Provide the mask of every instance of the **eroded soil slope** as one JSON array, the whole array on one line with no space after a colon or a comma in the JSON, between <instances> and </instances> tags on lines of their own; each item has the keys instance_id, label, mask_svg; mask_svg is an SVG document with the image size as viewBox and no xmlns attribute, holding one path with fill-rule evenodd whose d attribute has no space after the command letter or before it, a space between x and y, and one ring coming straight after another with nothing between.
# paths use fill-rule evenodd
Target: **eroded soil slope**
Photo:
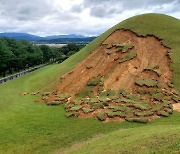
<instances>
[{"instance_id":1,"label":"eroded soil slope","mask_svg":"<svg viewBox=\"0 0 180 154\"><path fill-rule=\"evenodd\" d=\"M146 122L153 118L160 116L169 116L173 111L172 104L180 101L179 94L173 89L172 76L172 71L170 68L171 61L168 54L169 49L162 44L160 39L150 35L145 37L136 35L136 34L128 30L121 29L116 31L112 34L94 51L83 61L79 64L70 72L61 77L58 85L57 86L57 91L50 93L43 94L43 101L50 105L58 105L65 102L67 103L65 107L67 112L67 117L71 116L75 116L84 118L89 117L95 117L102 121L121 121L123 120L139 122Z\"/></svg>"},{"instance_id":2,"label":"eroded soil slope","mask_svg":"<svg viewBox=\"0 0 180 154\"><path fill-rule=\"evenodd\" d=\"M83 62L78 65L69 73L63 76L61 82L57 88L59 93L67 93L73 95L80 93L86 85L90 79L99 75L103 76L104 86L105 89L112 89L119 90L120 88L124 88L131 91L134 87L134 83L137 78L142 77L149 76L157 78L156 74L152 72L144 73L143 71L149 66L159 66L159 70L163 73L158 80L163 83L171 82L172 74L169 66L170 64L170 60L167 55L168 51L168 48L164 47L158 39L153 36L141 37L137 36L134 32L122 30L117 30L101 44L102 45L89 55ZM124 62L119 64L119 60L115 60L115 58L119 57L119 59L125 57L128 53L116 52L117 47L113 47L109 49L106 48L106 44L114 44L117 43L128 43L133 45L133 48L130 50L135 50L137 53L137 57L129 61ZM112 50L112 54L106 53L110 50ZM93 67L90 69L86 68L88 67Z\"/></svg>"}]
</instances>

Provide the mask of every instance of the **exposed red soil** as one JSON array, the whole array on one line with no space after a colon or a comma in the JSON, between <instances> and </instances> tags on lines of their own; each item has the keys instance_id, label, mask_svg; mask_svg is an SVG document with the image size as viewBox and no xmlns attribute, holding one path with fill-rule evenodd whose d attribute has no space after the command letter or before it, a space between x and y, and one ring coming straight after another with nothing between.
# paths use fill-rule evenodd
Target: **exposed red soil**
<instances>
[{"instance_id":1,"label":"exposed red soil","mask_svg":"<svg viewBox=\"0 0 180 154\"><path fill-rule=\"evenodd\" d=\"M112 89L117 90L121 88L127 89L129 91L133 91L134 87L134 83L137 78L153 78L158 79L159 83L164 83L171 82L172 77L172 73L170 67L169 68L170 63L170 59L167 55L169 49L167 47L163 46L160 40L153 36L149 36L141 37L143 36L138 36L134 33L128 30L117 30L111 35L94 51L83 61L74 68L71 72L66 74L62 77L62 81L57 87L59 93L67 93L73 96L81 92L91 78L101 75L104 77L104 89ZM106 49L106 44L112 44L114 43L129 43L134 46L132 50L135 50L137 53L137 57L129 61L120 64L116 61L114 59L117 55L121 58L125 56L127 53L115 52L109 56L106 52L110 49ZM163 73L159 78L156 73L149 71L143 71L149 66L154 66L159 64L159 70ZM92 66L92 69L87 69L86 66ZM111 50L115 50L114 46ZM108 75L110 71L110 77Z\"/></svg>"}]
</instances>

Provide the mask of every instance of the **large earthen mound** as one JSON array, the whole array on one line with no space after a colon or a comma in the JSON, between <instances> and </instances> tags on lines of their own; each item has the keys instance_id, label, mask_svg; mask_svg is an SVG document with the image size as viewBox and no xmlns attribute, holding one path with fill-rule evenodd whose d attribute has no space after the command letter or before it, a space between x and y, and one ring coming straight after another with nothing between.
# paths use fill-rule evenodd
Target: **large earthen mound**
<instances>
[{"instance_id":1,"label":"large earthen mound","mask_svg":"<svg viewBox=\"0 0 180 154\"><path fill-rule=\"evenodd\" d=\"M158 116L167 116L172 113L172 103L176 103L180 100L177 92L173 88L172 83L172 71L170 68L170 59L168 53L169 48L164 46L161 41L161 40L156 37L151 35L145 36L139 36L133 32L128 30L120 29L111 34L106 40L83 61L72 70L60 78L60 82L57 86L57 91L44 96L43 99L48 105L57 105L67 101L66 107L65 107L68 113L67 116L90 117L96 117L100 120L105 121L121 121L125 119L128 121L145 122Z\"/></svg>"}]
</instances>

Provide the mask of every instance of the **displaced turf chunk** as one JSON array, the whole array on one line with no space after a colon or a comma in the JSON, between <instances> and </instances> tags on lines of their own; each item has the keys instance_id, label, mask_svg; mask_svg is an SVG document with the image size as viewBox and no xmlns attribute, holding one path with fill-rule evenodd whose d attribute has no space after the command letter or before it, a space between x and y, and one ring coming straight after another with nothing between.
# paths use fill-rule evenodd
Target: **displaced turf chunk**
<instances>
[{"instance_id":1,"label":"displaced turf chunk","mask_svg":"<svg viewBox=\"0 0 180 154\"><path fill-rule=\"evenodd\" d=\"M117 61L119 58L119 56L116 56L114 59L114 61Z\"/></svg>"},{"instance_id":2,"label":"displaced turf chunk","mask_svg":"<svg viewBox=\"0 0 180 154\"><path fill-rule=\"evenodd\" d=\"M63 93L65 94L61 94L57 95L60 101L67 99L71 97L69 94Z\"/></svg>"},{"instance_id":3,"label":"displaced turf chunk","mask_svg":"<svg viewBox=\"0 0 180 154\"><path fill-rule=\"evenodd\" d=\"M107 44L106 49L110 49L114 46L112 44Z\"/></svg>"},{"instance_id":4,"label":"displaced turf chunk","mask_svg":"<svg viewBox=\"0 0 180 154\"><path fill-rule=\"evenodd\" d=\"M73 116L78 117L79 115L79 113L77 112L68 112L67 114L66 112L66 117L72 117Z\"/></svg>"},{"instance_id":5,"label":"displaced turf chunk","mask_svg":"<svg viewBox=\"0 0 180 154\"><path fill-rule=\"evenodd\" d=\"M99 76L94 78L93 78L89 81L87 85L90 86L94 86L98 85L101 81L101 76Z\"/></svg>"},{"instance_id":6,"label":"displaced turf chunk","mask_svg":"<svg viewBox=\"0 0 180 154\"><path fill-rule=\"evenodd\" d=\"M97 114L97 118L102 121L104 121L106 119L106 115L105 112L102 111Z\"/></svg>"},{"instance_id":7,"label":"displaced turf chunk","mask_svg":"<svg viewBox=\"0 0 180 154\"><path fill-rule=\"evenodd\" d=\"M99 109L104 108L104 106L102 102L97 103L91 104L91 108L95 109Z\"/></svg>"},{"instance_id":8,"label":"displaced turf chunk","mask_svg":"<svg viewBox=\"0 0 180 154\"><path fill-rule=\"evenodd\" d=\"M76 111L80 110L83 106L79 105L75 105L77 106L73 106L73 107L69 109L72 111Z\"/></svg>"},{"instance_id":9,"label":"displaced turf chunk","mask_svg":"<svg viewBox=\"0 0 180 154\"><path fill-rule=\"evenodd\" d=\"M83 112L85 113L89 113L94 111L94 109L88 108L82 108Z\"/></svg>"},{"instance_id":10,"label":"displaced turf chunk","mask_svg":"<svg viewBox=\"0 0 180 154\"><path fill-rule=\"evenodd\" d=\"M47 102L47 105L53 106L60 105L62 103L58 101L49 101L51 102Z\"/></svg>"},{"instance_id":11,"label":"displaced turf chunk","mask_svg":"<svg viewBox=\"0 0 180 154\"><path fill-rule=\"evenodd\" d=\"M152 96L154 100L162 100L164 96L162 93L155 93L157 94L153 94Z\"/></svg>"},{"instance_id":12,"label":"displaced turf chunk","mask_svg":"<svg viewBox=\"0 0 180 154\"><path fill-rule=\"evenodd\" d=\"M125 111L127 109L125 107L116 105L111 105L107 108L114 110L112 111Z\"/></svg>"},{"instance_id":13,"label":"displaced turf chunk","mask_svg":"<svg viewBox=\"0 0 180 154\"><path fill-rule=\"evenodd\" d=\"M45 96L49 96L50 94L50 92L46 92L42 95Z\"/></svg>"},{"instance_id":14,"label":"displaced turf chunk","mask_svg":"<svg viewBox=\"0 0 180 154\"><path fill-rule=\"evenodd\" d=\"M143 89L138 89L137 92L142 95L148 94L148 91Z\"/></svg>"},{"instance_id":15,"label":"displaced turf chunk","mask_svg":"<svg viewBox=\"0 0 180 154\"><path fill-rule=\"evenodd\" d=\"M86 67L87 69L91 69L93 67L91 65L87 65Z\"/></svg>"},{"instance_id":16,"label":"displaced turf chunk","mask_svg":"<svg viewBox=\"0 0 180 154\"><path fill-rule=\"evenodd\" d=\"M128 53L128 55L121 59L120 62L121 63L126 62L124 61L128 61L136 57L137 55L136 51L130 51L132 52Z\"/></svg>"},{"instance_id":17,"label":"displaced turf chunk","mask_svg":"<svg viewBox=\"0 0 180 154\"><path fill-rule=\"evenodd\" d=\"M142 117L150 116L154 115L154 112L150 111L140 112L136 111L138 112L133 113L137 116L144 116Z\"/></svg>"},{"instance_id":18,"label":"displaced turf chunk","mask_svg":"<svg viewBox=\"0 0 180 154\"><path fill-rule=\"evenodd\" d=\"M149 103L145 102L140 102L142 103L137 103L133 104L134 107L141 110L149 110L150 108Z\"/></svg>"},{"instance_id":19,"label":"displaced turf chunk","mask_svg":"<svg viewBox=\"0 0 180 154\"><path fill-rule=\"evenodd\" d=\"M167 117L169 116L169 113L165 111L160 110L162 111L158 111L157 114L157 115Z\"/></svg>"},{"instance_id":20,"label":"displaced turf chunk","mask_svg":"<svg viewBox=\"0 0 180 154\"><path fill-rule=\"evenodd\" d=\"M131 122L145 123L149 122L148 121L148 119L146 118L125 118L126 121Z\"/></svg>"},{"instance_id":21,"label":"displaced turf chunk","mask_svg":"<svg viewBox=\"0 0 180 154\"><path fill-rule=\"evenodd\" d=\"M135 84L139 85L140 86L154 87L157 86L158 83L156 79L139 79L137 80L136 80Z\"/></svg>"},{"instance_id":22,"label":"displaced turf chunk","mask_svg":"<svg viewBox=\"0 0 180 154\"><path fill-rule=\"evenodd\" d=\"M121 112L113 112L112 110L109 110L105 111L107 115L109 118L114 118L112 117L118 116L122 118L125 118L126 117L125 113Z\"/></svg>"},{"instance_id":23,"label":"displaced turf chunk","mask_svg":"<svg viewBox=\"0 0 180 154\"><path fill-rule=\"evenodd\" d=\"M129 49L132 49L133 45L129 44L124 44L124 46L122 50L123 53L127 52Z\"/></svg>"},{"instance_id":24,"label":"displaced turf chunk","mask_svg":"<svg viewBox=\"0 0 180 154\"><path fill-rule=\"evenodd\" d=\"M109 55L110 55L114 52L112 50L108 50L106 53Z\"/></svg>"},{"instance_id":25,"label":"displaced turf chunk","mask_svg":"<svg viewBox=\"0 0 180 154\"><path fill-rule=\"evenodd\" d=\"M154 72L159 76L163 75L162 74L162 73L159 69L158 71L159 66L149 66L144 70L149 70Z\"/></svg>"}]
</instances>

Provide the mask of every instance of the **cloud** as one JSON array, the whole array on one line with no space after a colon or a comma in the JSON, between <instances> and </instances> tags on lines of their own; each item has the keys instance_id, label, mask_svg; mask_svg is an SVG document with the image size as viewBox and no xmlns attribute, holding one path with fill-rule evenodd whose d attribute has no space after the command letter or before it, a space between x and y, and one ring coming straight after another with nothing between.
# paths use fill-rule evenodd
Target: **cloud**
<instances>
[{"instance_id":1,"label":"cloud","mask_svg":"<svg viewBox=\"0 0 180 154\"><path fill-rule=\"evenodd\" d=\"M28 1L22 0L0 0L0 32L24 32L43 36L47 35L68 34L73 33L77 34L90 35L98 35L114 25L127 18L138 14L155 12L158 13L164 13L175 17L180 18L180 0L147 0L143 1L137 0L32 0Z\"/></svg>"}]
</instances>

